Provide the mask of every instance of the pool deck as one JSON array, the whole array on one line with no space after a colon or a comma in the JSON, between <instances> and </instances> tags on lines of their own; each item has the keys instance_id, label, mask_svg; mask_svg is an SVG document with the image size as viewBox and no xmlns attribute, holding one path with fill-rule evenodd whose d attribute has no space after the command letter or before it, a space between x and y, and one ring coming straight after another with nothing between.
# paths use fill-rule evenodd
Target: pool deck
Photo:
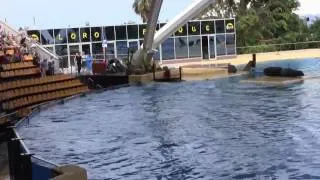
<instances>
[{"instance_id":1,"label":"pool deck","mask_svg":"<svg viewBox=\"0 0 320 180\"><path fill-rule=\"evenodd\" d=\"M163 61L161 66L176 67L213 67L217 66L231 63L233 65L243 65L247 64L251 59L252 61L252 54L245 54L241 55L237 55L236 57L232 57L227 59L217 60L204 60L200 58L198 59L186 59L167 61ZM262 62L273 61L286 60L293 59L291 60L299 59L316 58L320 58L320 49L306 49L302 50L298 50L286 51L277 52L261 53L257 53L256 55L257 59L257 63Z\"/></svg>"}]
</instances>

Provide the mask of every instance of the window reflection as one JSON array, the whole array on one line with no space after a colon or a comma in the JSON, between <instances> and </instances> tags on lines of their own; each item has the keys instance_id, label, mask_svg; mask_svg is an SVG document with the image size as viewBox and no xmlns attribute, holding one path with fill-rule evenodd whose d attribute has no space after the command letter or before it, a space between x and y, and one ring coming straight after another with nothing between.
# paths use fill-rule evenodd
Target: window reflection
<instances>
[{"instance_id":1,"label":"window reflection","mask_svg":"<svg viewBox=\"0 0 320 180\"><path fill-rule=\"evenodd\" d=\"M216 43L217 48L216 46L217 54L218 56L225 55L226 55L226 48L225 39L225 35L217 35L216 37L217 45Z\"/></svg>"},{"instance_id":2,"label":"window reflection","mask_svg":"<svg viewBox=\"0 0 320 180\"><path fill-rule=\"evenodd\" d=\"M226 37L227 55L235 55L236 53L235 37L235 35L233 34L227 34Z\"/></svg>"},{"instance_id":3,"label":"window reflection","mask_svg":"<svg viewBox=\"0 0 320 180\"><path fill-rule=\"evenodd\" d=\"M68 60L68 52L67 45L56 45L55 48L55 53L59 56L60 56L61 59L59 65L60 68L67 68L69 67Z\"/></svg>"},{"instance_id":4,"label":"window reflection","mask_svg":"<svg viewBox=\"0 0 320 180\"><path fill-rule=\"evenodd\" d=\"M44 45L50 44L54 44L54 39L53 30L42 30L41 33L41 43Z\"/></svg>"},{"instance_id":5,"label":"window reflection","mask_svg":"<svg viewBox=\"0 0 320 180\"><path fill-rule=\"evenodd\" d=\"M172 38L170 38L166 40L162 45L162 58L163 60L167 60L174 59L174 39Z\"/></svg>"},{"instance_id":6,"label":"window reflection","mask_svg":"<svg viewBox=\"0 0 320 180\"><path fill-rule=\"evenodd\" d=\"M115 58L115 54L114 43L108 43L108 47L106 49L106 55L107 59L110 59Z\"/></svg>"},{"instance_id":7,"label":"window reflection","mask_svg":"<svg viewBox=\"0 0 320 180\"><path fill-rule=\"evenodd\" d=\"M118 41L116 42L117 56L119 58L123 58L127 57L128 52L127 41Z\"/></svg>"},{"instance_id":8,"label":"window reflection","mask_svg":"<svg viewBox=\"0 0 320 180\"><path fill-rule=\"evenodd\" d=\"M224 20L217 20L216 23L216 33L225 33L225 24Z\"/></svg>"},{"instance_id":9,"label":"window reflection","mask_svg":"<svg viewBox=\"0 0 320 180\"><path fill-rule=\"evenodd\" d=\"M177 37L179 38L175 38L175 46L176 56L177 60L179 58L188 58L188 42L187 37Z\"/></svg>"},{"instance_id":10,"label":"window reflection","mask_svg":"<svg viewBox=\"0 0 320 180\"><path fill-rule=\"evenodd\" d=\"M189 44L188 42L189 48L189 56L190 58L197 57L201 57L201 37L199 36L190 36L189 39Z\"/></svg>"}]
</instances>

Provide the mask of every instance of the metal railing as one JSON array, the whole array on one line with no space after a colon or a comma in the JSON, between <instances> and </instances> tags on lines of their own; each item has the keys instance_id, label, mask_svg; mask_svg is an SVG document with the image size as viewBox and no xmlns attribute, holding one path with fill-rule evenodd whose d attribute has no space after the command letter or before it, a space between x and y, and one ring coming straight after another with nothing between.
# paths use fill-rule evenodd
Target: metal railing
<instances>
[{"instance_id":1,"label":"metal railing","mask_svg":"<svg viewBox=\"0 0 320 180\"><path fill-rule=\"evenodd\" d=\"M273 52L277 52L293 50L312 49L316 48L320 48L320 41L307 41L303 42L293 42L289 43L271 44L265 44L253 46L237 47L237 53L240 54L249 54L258 53Z\"/></svg>"},{"instance_id":2,"label":"metal railing","mask_svg":"<svg viewBox=\"0 0 320 180\"><path fill-rule=\"evenodd\" d=\"M18 122L13 126L7 127L6 130L7 147L9 164L9 171L11 179L18 180L46 179L50 179L61 174L54 169L59 166L55 164L38 157L31 153L27 147L22 137L18 134L17 129L25 123L29 123L29 116L18 121L17 120L18 117L13 113L6 116L8 116L12 122L10 123Z\"/></svg>"}]
</instances>

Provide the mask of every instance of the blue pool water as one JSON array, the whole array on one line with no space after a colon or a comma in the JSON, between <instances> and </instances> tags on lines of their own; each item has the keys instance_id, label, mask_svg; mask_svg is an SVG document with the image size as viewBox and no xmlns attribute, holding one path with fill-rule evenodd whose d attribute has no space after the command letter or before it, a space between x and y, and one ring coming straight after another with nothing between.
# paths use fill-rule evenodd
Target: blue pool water
<instances>
[{"instance_id":1,"label":"blue pool water","mask_svg":"<svg viewBox=\"0 0 320 180\"><path fill-rule=\"evenodd\" d=\"M234 78L205 81L175 83L159 83L136 87L131 87L108 91L77 99L41 112L30 120L30 124L22 127L19 131L31 151L48 160L61 164L72 163L86 168L90 179L154 179L159 180L170 179L174 180L185 179L320 179L320 80L315 79L292 85L275 87L240 83L245 77L234 77ZM260 71L263 66L278 65L304 70L306 75L313 76L320 75L320 63L316 58L302 61L285 61L262 64L258 64Z\"/></svg>"}]
</instances>

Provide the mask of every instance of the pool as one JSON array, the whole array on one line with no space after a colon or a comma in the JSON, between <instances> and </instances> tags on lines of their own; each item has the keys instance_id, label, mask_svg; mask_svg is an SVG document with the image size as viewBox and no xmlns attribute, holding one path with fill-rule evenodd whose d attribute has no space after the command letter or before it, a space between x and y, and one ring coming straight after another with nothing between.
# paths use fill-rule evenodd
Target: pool
<instances>
[{"instance_id":1,"label":"pool","mask_svg":"<svg viewBox=\"0 0 320 180\"><path fill-rule=\"evenodd\" d=\"M86 96L46 110L32 118L30 124L18 129L31 151L48 160L61 164L77 164L86 168L90 179L171 179L175 180L180 179L320 179L320 93L319 89L320 79L309 80L302 83L285 86L274 87L240 83L244 77L232 77L234 78L193 82L148 84L144 86L123 88ZM318 59L286 61L258 64L258 70L270 65L298 68L305 71L306 75L314 76L320 75Z\"/></svg>"}]
</instances>

